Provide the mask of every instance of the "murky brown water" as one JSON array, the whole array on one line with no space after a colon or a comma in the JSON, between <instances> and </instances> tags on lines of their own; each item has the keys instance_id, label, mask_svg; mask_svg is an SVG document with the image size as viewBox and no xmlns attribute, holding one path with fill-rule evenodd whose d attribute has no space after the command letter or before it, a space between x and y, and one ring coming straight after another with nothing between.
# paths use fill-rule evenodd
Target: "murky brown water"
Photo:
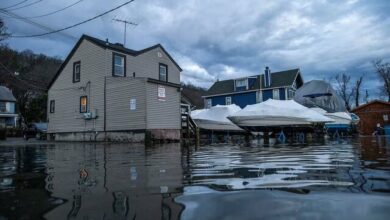
<instances>
[{"instance_id":1,"label":"murky brown water","mask_svg":"<svg viewBox=\"0 0 390 220\"><path fill-rule=\"evenodd\" d=\"M61 144L38 146L0 147L0 219L34 219L39 218L56 219L247 219L271 218L276 219L390 219L390 140L366 138L322 145L304 146L278 146L272 147L219 145L187 148L176 144L169 144L146 148L142 145L114 144Z\"/></svg>"}]
</instances>

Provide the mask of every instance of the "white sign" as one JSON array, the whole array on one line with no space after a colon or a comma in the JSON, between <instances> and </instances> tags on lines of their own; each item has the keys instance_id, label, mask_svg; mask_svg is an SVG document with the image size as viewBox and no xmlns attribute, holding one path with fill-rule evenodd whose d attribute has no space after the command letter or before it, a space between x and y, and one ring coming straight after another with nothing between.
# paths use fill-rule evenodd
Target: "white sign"
<instances>
[{"instance_id":1,"label":"white sign","mask_svg":"<svg viewBox=\"0 0 390 220\"><path fill-rule=\"evenodd\" d=\"M388 115L383 115L383 119L384 121L388 121Z\"/></svg>"},{"instance_id":2,"label":"white sign","mask_svg":"<svg viewBox=\"0 0 390 220\"><path fill-rule=\"evenodd\" d=\"M131 99L130 102L130 110L136 110L136 99Z\"/></svg>"},{"instance_id":3,"label":"white sign","mask_svg":"<svg viewBox=\"0 0 390 220\"><path fill-rule=\"evenodd\" d=\"M159 84L158 89L158 100L163 101L165 101L166 95L165 87L164 86L160 86Z\"/></svg>"}]
</instances>

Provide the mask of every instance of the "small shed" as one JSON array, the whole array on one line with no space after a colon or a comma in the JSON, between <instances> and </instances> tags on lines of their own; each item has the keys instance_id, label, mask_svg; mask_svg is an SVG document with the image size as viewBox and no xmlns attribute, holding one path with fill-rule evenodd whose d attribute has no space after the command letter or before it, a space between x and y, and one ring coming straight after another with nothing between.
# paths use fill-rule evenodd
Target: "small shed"
<instances>
[{"instance_id":1,"label":"small shed","mask_svg":"<svg viewBox=\"0 0 390 220\"><path fill-rule=\"evenodd\" d=\"M375 100L360 106L352 110L351 112L354 113L360 117L360 120L358 125L360 133L364 135L372 135L378 123L381 127L390 126L390 102L387 102L379 100Z\"/></svg>"}]
</instances>

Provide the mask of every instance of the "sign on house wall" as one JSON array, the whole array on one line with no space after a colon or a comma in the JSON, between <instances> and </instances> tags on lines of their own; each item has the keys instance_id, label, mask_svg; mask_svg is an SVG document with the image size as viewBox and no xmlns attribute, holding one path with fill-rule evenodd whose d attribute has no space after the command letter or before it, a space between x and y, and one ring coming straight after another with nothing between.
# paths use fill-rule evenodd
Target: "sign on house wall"
<instances>
[{"instance_id":1,"label":"sign on house wall","mask_svg":"<svg viewBox=\"0 0 390 220\"><path fill-rule=\"evenodd\" d=\"M131 99L130 102L130 110L136 110L136 99Z\"/></svg>"},{"instance_id":2,"label":"sign on house wall","mask_svg":"<svg viewBox=\"0 0 390 220\"><path fill-rule=\"evenodd\" d=\"M158 100L163 101L167 100L166 99L166 94L165 87L160 85L158 87Z\"/></svg>"}]
</instances>

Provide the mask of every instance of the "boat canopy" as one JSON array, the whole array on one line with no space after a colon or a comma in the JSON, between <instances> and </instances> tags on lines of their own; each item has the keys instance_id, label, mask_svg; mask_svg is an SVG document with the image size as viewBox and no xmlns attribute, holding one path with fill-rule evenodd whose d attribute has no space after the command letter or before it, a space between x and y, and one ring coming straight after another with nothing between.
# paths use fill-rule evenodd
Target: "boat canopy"
<instances>
[{"instance_id":1,"label":"boat canopy","mask_svg":"<svg viewBox=\"0 0 390 220\"><path fill-rule=\"evenodd\" d=\"M260 103L251 105L247 105L244 109L233 114L230 116L237 117L241 117L260 116L265 118L269 117L273 118L277 117L286 118L299 118L307 122L317 123L321 123L333 121L333 120L314 110L308 108L298 103L293 100L278 100L268 99L268 100Z\"/></svg>"},{"instance_id":2,"label":"boat canopy","mask_svg":"<svg viewBox=\"0 0 390 220\"><path fill-rule=\"evenodd\" d=\"M218 105L214 106L209 109L204 109L196 111L191 112L191 117L194 119L198 119L214 121L225 122L229 122L230 124L230 120L226 117L233 114L242 109L238 106L234 104L231 105Z\"/></svg>"},{"instance_id":3,"label":"boat canopy","mask_svg":"<svg viewBox=\"0 0 390 220\"><path fill-rule=\"evenodd\" d=\"M321 108L329 112L345 112L347 111L344 103L342 99L332 87L328 82L321 80L312 80L302 85L295 93L294 100L300 104L310 108L317 107Z\"/></svg>"}]
</instances>

